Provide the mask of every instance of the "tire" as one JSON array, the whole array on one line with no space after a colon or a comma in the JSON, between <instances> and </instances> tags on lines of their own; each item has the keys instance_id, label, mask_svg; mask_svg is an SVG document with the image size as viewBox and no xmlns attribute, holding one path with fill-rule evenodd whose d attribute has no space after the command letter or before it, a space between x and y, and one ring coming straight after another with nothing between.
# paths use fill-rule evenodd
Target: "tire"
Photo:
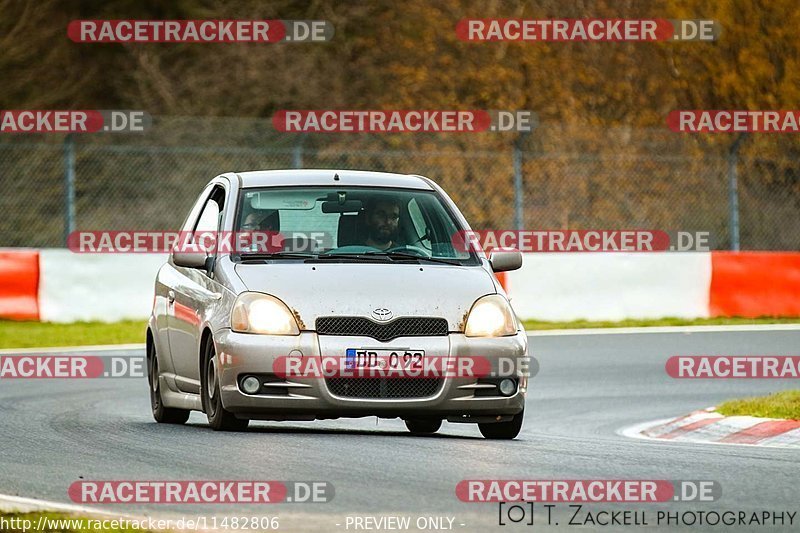
<instances>
[{"instance_id":1,"label":"tire","mask_svg":"<svg viewBox=\"0 0 800 533\"><path fill-rule=\"evenodd\" d=\"M249 419L239 419L232 413L226 410L222 404L219 383L216 370L215 351L213 340L209 339L203 360L203 369L201 386L202 404L208 419L209 426L216 431L243 431L249 426Z\"/></svg>"},{"instance_id":2,"label":"tire","mask_svg":"<svg viewBox=\"0 0 800 533\"><path fill-rule=\"evenodd\" d=\"M513 416L512 420L506 422L488 423L479 423L478 426L481 433L486 439L501 440L510 440L517 437L521 430L524 417L524 410Z\"/></svg>"},{"instance_id":3,"label":"tire","mask_svg":"<svg viewBox=\"0 0 800 533\"><path fill-rule=\"evenodd\" d=\"M174 424L183 424L189 419L190 411L181 409L169 408L165 407L161 398L160 391L159 368L158 359L155 348L155 342L150 342L147 349L148 375L148 379L150 392L151 410L155 421L159 423Z\"/></svg>"},{"instance_id":4,"label":"tire","mask_svg":"<svg viewBox=\"0 0 800 533\"><path fill-rule=\"evenodd\" d=\"M417 435L432 434L437 432L441 427L442 423L442 419L406 419L404 421L407 428L411 433Z\"/></svg>"}]
</instances>

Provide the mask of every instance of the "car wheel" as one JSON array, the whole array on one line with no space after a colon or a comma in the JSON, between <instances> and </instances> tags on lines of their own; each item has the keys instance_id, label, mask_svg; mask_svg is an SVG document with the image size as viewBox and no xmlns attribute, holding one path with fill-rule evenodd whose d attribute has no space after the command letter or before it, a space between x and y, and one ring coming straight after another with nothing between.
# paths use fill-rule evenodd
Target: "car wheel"
<instances>
[{"instance_id":1,"label":"car wheel","mask_svg":"<svg viewBox=\"0 0 800 533\"><path fill-rule=\"evenodd\" d=\"M429 434L436 433L440 428L442 424L442 419L406 419L404 421L406 426L411 433L420 435L423 434Z\"/></svg>"},{"instance_id":2,"label":"car wheel","mask_svg":"<svg viewBox=\"0 0 800 533\"><path fill-rule=\"evenodd\" d=\"M148 379L150 392L151 408L154 419L159 423L178 424L183 424L189 419L190 411L181 409L169 408L165 407L161 398L160 391L159 369L158 360L155 348L155 343L153 342L148 344L148 352L147 356L148 366Z\"/></svg>"},{"instance_id":3,"label":"car wheel","mask_svg":"<svg viewBox=\"0 0 800 533\"><path fill-rule=\"evenodd\" d=\"M478 426L481 433L486 439L510 440L516 438L520 432L524 417L524 410L513 416L512 420L506 422L486 423L479 423Z\"/></svg>"},{"instance_id":4,"label":"car wheel","mask_svg":"<svg viewBox=\"0 0 800 533\"><path fill-rule=\"evenodd\" d=\"M243 431L249 426L249 419L240 419L225 409L222 403L216 365L215 348L212 340L209 340L204 359L204 368L202 386L202 402L211 428L218 431Z\"/></svg>"}]
</instances>

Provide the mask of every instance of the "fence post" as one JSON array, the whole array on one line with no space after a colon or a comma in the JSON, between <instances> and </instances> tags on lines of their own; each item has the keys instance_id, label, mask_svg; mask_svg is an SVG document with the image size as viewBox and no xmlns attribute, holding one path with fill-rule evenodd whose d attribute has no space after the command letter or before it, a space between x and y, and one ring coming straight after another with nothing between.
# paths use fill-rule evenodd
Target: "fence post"
<instances>
[{"instance_id":1,"label":"fence post","mask_svg":"<svg viewBox=\"0 0 800 533\"><path fill-rule=\"evenodd\" d=\"M303 168L303 146L306 140L308 133L305 133L300 134L298 143L294 146L292 154L293 168L298 169Z\"/></svg>"},{"instance_id":2,"label":"fence post","mask_svg":"<svg viewBox=\"0 0 800 533\"><path fill-rule=\"evenodd\" d=\"M731 146L728 153L728 181L729 203L729 229L731 241L730 245L732 251L740 251L740 233L739 210L738 185L738 160L739 150L742 142L747 135L743 131L736 139Z\"/></svg>"},{"instance_id":3,"label":"fence post","mask_svg":"<svg viewBox=\"0 0 800 533\"><path fill-rule=\"evenodd\" d=\"M524 195L522 171L523 156L522 145L525 139L530 133L530 131L522 131L513 144L514 191L514 203L515 207L514 212L515 214L514 219L515 229L520 230L524 230Z\"/></svg>"},{"instance_id":4,"label":"fence post","mask_svg":"<svg viewBox=\"0 0 800 533\"><path fill-rule=\"evenodd\" d=\"M64 149L64 246L67 247L69 235L75 230L75 146L74 135L70 133L66 136L63 149Z\"/></svg>"}]
</instances>

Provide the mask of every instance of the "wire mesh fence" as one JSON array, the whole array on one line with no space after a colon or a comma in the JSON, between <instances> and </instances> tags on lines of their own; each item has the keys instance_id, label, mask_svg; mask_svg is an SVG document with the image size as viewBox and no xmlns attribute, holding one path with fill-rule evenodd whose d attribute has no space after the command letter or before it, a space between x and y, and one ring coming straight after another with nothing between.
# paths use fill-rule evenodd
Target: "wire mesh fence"
<instances>
[{"instance_id":1,"label":"wire mesh fence","mask_svg":"<svg viewBox=\"0 0 800 533\"><path fill-rule=\"evenodd\" d=\"M422 174L436 180L450 194L475 229L655 229L711 232L714 248L727 249L735 246L731 226L738 225L742 250L799 250L800 242L800 173L796 141L778 136L745 139L740 150L732 153L733 137L697 137L659 129L605 128L543 123L529 135L505 133L449 134L278 134L266 119L156 117L152 129L140 134L88 134L80 136L8 135L0 138L0 211L0 246L60 247L70 230L175 230L205 183L222 172L261 169L300 168L360 169Z\"/></svg>"}]
</instances>

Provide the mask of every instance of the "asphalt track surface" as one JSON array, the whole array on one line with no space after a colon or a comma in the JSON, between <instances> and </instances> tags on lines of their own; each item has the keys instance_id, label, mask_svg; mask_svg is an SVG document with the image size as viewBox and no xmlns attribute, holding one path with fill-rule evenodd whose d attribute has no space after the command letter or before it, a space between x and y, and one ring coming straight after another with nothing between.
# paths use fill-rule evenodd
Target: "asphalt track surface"
<instances>
[{"instance_id":1,"label":"asphalt track surface","mask_svg":"<svg viewBox=\"0 0 800 533\"><path fill-rule=\"evenodd\" d=\"M543 508L536 506L535 526L498 525L498 504L459 502L454 486L462 479L629 479L716 480L722 485L722 499L713 503L670 502L652 506L599 504L585 505L577 520L582 521L586 511L643 510L649 526L590 526L585 529L667 531L800 531L800 512L791 526L657 526L656 511L800 511L800 450L705 444L655 442L619 436L619 429L645 421L676 416L734 397L792 388L791 380L673 380L664 373L664 362L671 355L800 355L800 331L758 331L532 336L530 352L540 360L541 369L531 383L523 431L516 441L485 441L474 426L445 423L439 435L411 437L400 420L363 419L309 422L252 422L247 433L217 433L207 427L204 414L193 413L187 426L158 425L151 419L146 379L50 380L0 380L0 493L70 503L66 488L76 480L327 480L335 486L335 498L327 504L223 505L114 505L101 508L122 513L176 517L204 515L279 516L281 531L356 531L347 525L347 516L410 516L413 524L419 516L452 517L454 531L557 531L577 529L568 525L573 509L559 503L548 526Z\"/></svg>"}]
</instances>

